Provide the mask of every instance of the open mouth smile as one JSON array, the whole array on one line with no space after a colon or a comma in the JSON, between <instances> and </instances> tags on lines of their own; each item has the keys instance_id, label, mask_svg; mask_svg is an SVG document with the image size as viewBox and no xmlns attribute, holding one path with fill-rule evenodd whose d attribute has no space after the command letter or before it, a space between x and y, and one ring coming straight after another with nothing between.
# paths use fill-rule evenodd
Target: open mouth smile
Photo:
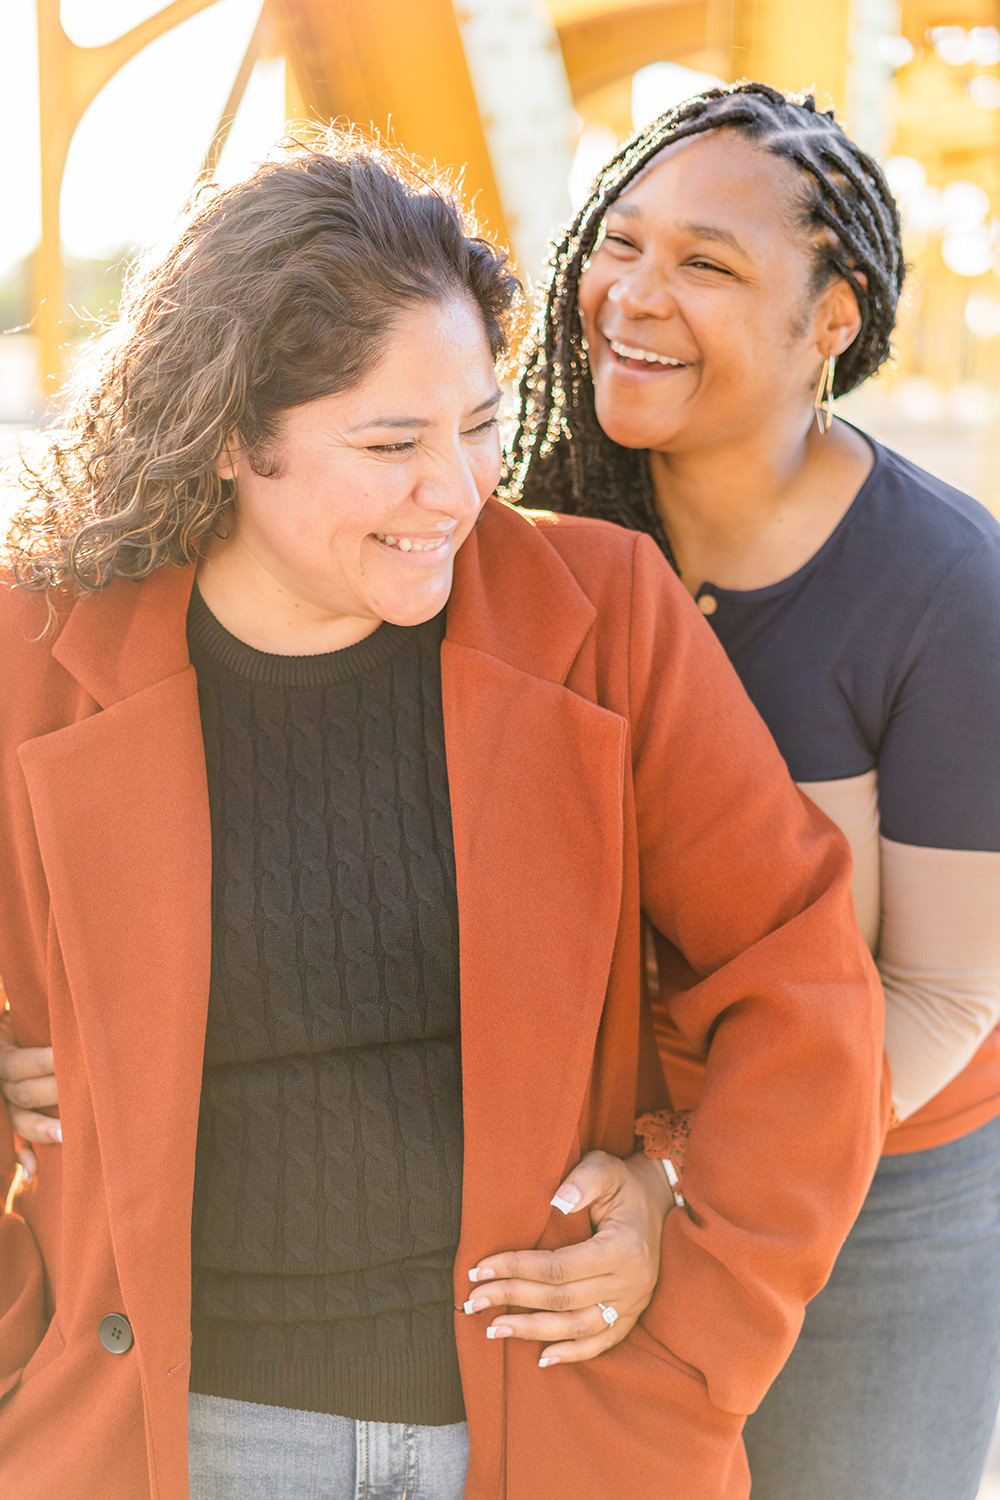
<instances>
[{"instance_id":1,"label":"open mouth smile","mask_svg":"<svg viewBox=\"0 0 1000 1500\"><path fill-rule=\"evenodd\" d=\"M444 550L450 542L450 535L431 538L399 537L387 534L381 534L373 533L375 540L388 547L404 552L423 553Z\"/></svg>"},{"instance_id":2,"label":"open mouth smile","mask_svg":"<svg viewBox=\"0 0 1000 1500\"><path fill-rule=\"evenodd\" d=\"M647 350L627 345L609 337L607 341L612 352L618 360L640 362L648 365L672 368L687 368L686 362Z\"/></svg>"}]
</instances>

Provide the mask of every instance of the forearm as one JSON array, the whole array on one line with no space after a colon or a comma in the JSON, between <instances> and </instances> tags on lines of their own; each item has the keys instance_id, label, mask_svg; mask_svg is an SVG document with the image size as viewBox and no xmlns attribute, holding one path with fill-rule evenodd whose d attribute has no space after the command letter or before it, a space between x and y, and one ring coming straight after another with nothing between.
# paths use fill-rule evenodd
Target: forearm
<instances>
[{"instance_id":1,"label":"forearm","mask_svg":"<svg viewBox=\"0 0 1000 1500\"><path fill-rule=\"evenodd\" d=\"M899 1119L906 1120L959 1074L1000 1019L1000 854L988 851L923 848L882 839L882 919L878 964L886 1001L886 1049L892 1073L894 1108Z\"/></svg>"}]
</instances>

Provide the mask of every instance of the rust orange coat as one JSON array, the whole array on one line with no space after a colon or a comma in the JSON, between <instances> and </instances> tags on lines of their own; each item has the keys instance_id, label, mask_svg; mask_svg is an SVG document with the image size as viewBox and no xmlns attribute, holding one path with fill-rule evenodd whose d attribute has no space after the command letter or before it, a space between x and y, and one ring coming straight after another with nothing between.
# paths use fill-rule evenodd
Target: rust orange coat
<instances>
[{"instance_id":1,"label":"rust orange coat","mask_svg":"<svg viewBox=\"0 0 1000 1500\"><path fill-rule=\"evenodd\" d=\"M881 1142L881 995L852 919L845 845L790 784L778 754L697 612L648 540L589 521L528 517L492 501L459 556L441 665L458 883L465 1137L462 1234L455 1275L456 1305L467 1296L467 1267L492 1250L582 1238L586 1222L553 1213L547 1201L567 1168L590 1146L628 1153L635 1111L660 1102L640 979L640 909L684 956L686 978L670 1008L693 1043L711 1037L710 1062L684 1174L690 1208L668 1216L660 1288L639 1329L592 1364L538 1370L535 1345L485 1341L481 1319L455 1318L471 1433L470 1499L742 1500L749 1489L739 1430L794 1342L804 1302L820 1285L863 1197ZM140 584L118 581L101 595L61 606L59 630L39 639L46 611L40 598L9 590L1 598L0 963L20 1041L55 1046L65 1146L42 1148L37 1182L11 1200L0 1233L0 1495L23 1500L185 1500L191 1198L209 974L210 830L196 687L184 633L193 570L167 567ZM136 1342L121 1356L102 1348L97 1325L109 1311L127 1315Z\"/></svg>"}]
</instances>

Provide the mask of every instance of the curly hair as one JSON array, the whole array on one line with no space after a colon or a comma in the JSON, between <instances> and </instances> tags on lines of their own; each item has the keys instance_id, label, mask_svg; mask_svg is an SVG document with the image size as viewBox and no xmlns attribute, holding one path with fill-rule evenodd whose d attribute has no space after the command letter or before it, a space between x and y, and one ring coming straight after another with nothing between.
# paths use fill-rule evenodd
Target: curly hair
<instances>
[{"instance_id":1,"label":"curly hair","mask_svg":"<svg viewBox=\"0 0 1000 1500\"><path fill-rule=\"evenodd\" d=\"M876 371L887 358L905 271L898 211L883 174L874 159L854 144L829 112L818 111L812 96L799 100L759 82L744 82L707 91L660 117L629 141L602 169L584 206L551 251L548 281L519 382L515 432L508 453L503 492L527 505L597 516L649 532L673 561L655 503L645 452L623 448L606 436L598 423L578 309L579 277L598 239L608 209L657 153L674 143L722 128L738 133L759 149L785 159L798 171L801 188L792 211L812 259L811 289L814 295L841 276L855 292L862 325L851 347L837 360L835 394L844 394Z\"/></svg>"},{"instance_id":2,"label":"curly hair","mask_svg":"<svg viewBox=\"0 0 1000 1500\"><path fill-rule=\"evenodd\" d=\"M140 579L165 563L184 564L233 496L233 484L216 473L216 462L233 433L258 473L274 473L273 448L284 410L358 385L377 364L394 317L407 306L457 295L471 297L480 312L494 358L503 353L520 289L503 253L481 236L446 185L401 153L353 133L329 131L313 142L287 141L281 154L231 189L201 189L165 252L138 266L125 291L119 321L103 339L67 413L65 430L48 438L38 461L25 460L19 483L29 492L7 526L6 551L22 587L43 589L67 582L79 593L99 591L115 576Z\"/></svg>"}]
</instances>

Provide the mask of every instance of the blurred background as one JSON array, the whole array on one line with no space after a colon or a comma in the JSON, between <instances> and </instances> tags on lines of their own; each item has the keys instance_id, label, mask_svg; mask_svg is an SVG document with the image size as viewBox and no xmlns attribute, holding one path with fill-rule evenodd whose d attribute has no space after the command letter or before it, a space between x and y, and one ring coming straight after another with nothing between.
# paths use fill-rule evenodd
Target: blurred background
<instances>
[{"instance_id":1,"label":"blurred background","mask_svg":"<svg viewBox=\"0 0 1000 1500\"><path fill-rule=\"evenodd\" d=\"M345 118L380 129L417 153L464 172L464 188L492 229L510 244L525 278L538 278L549 235L584 193L595 168L635 126L708 83L747 76L816 94L885 165L903 212L911 274L892 366L845 404L845 414L1000 512L1000 5L996 0L734 0L185 0L6 0L0 8L2 202L0 231L0 447L43 418L81 340L113 312L123 270L138 249L155 243L200 177L232 180L265 156L287 120Z\"/></svg>"},{"instance_id":2,"label":"blurred background","mask_svg":"<svg viewBox=\"0 0 1000 1500\"><path fill-rule=\"evenodd\" d=\"M289 119L345 119L376 127L420 155L462 172L465 191L494 232L510 244L525 279L538 279L550 234L584 195L594 170L637 125L706 85L744 76L815 94L884 165L902 208L911 272L892 365L842 405L845 411L893 446L1000 510L1000 0L570 0L80 0L3 0L0 4L0 451L13 449L19 432L43 422L84 340L113 315L124 269L139 250L156 243L199 179L234 180L265 156ZM996 1448L980 1500L1000 1500L1000 1448Z\"/></svg>"}]
</instances>

